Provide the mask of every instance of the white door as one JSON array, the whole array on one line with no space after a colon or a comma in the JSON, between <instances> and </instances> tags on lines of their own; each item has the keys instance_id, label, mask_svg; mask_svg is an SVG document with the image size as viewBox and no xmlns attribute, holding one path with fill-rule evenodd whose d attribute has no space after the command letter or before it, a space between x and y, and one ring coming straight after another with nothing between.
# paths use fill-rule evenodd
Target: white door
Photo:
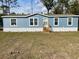
<instances>
[{"instance_id":1,"label":"white door","mask_svg":"<svg viewBox=\"0 0 79 59\"><path fill-rule=\"evenodd\" d=\"M49 27L48 18L44 18L43 21L43 26L45 27Z\"/></svg>"}]
</instances>

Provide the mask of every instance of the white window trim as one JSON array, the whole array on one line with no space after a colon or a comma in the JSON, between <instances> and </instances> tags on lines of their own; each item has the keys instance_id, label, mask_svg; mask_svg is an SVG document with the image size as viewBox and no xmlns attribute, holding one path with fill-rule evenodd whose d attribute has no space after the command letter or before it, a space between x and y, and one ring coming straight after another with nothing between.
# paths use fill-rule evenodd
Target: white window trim
<instances>
[{"instance_id":1,"label":"white window trim","mask_svg":"<svg viewBox=\"0 0 79 59\"><path fill-rule=\"evenodd\" d=\"M30 17L29 20L29 26L38 26L39 24L39 19L38 18L34 17ZM33 23L34 23L34 19L36 18L37 20L37 25L30 25L30 19L33 19Z\"/></svg>"},{"instance_id":2,"label":"white window trim","mask_svg":"<svg viewBox=\"0 0 79 59\"><path fill-rule=\"evenodd\" d=\"M58 25L55 25L55 18L53 18L53 25L55 26L59 26L59 17L58 20Z\"/></svg>"},{"instance_id":3,"label":"white window trim","mask_svg":"<svg viewBox=\"0 0 79 59\"><path fill-rule=\"evenodd\" d=\"M67 18L67 26L72 26L73 24L73 18L71 18L71 25L68 24L69 20L69 18Z\"/></svg>"},{"instance_id":4,"label":"white window trim","mask_svg":"<svg viewBox=\"0 0 79 59\"><path fill-rule=\"evenodd\" d=\"M15 18L10 18L10 26L14 27L17 26L17 19ZM16 25L11 25L11 19L16 19Z\"/></svg>"}]
</instances>

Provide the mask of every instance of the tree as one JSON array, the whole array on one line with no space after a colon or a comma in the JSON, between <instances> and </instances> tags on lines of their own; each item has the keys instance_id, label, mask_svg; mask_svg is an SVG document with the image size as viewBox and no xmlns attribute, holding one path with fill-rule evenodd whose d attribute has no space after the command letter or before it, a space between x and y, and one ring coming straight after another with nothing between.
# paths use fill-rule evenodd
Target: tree
<instances>
[{"instance_id":1,"label":"tree","mask_svg":"<svg viewBox=\"0 0 79 59\"><path fill-rule=\"evenodd\" d=\"M9 8L9 14L10 12L10 8L13 7L17 6L17 0L5 0L6 6L10 7Z\"/></svg>"},{"instance_id":2,"label":"tree","mask_svg":"<svg viewBox=\"0 0 79 59\"><path fill-rule=\"evenodd\" d=\"M2 2L2 7L4 10L4 6L8 7L9 10L8 11L10 14L10 8L13 7L17 6L17 0L0 0L1 4Z\"/></svg>"},{"instance_id":3,"label":"tree","mask_svg":"<svg viewBox=\"0 0 79 59\"><path fill-rule=\"evenodd\" d=\"M2 7L3 5L3 0L0 0L0 2L2 3ZM2 8L1 6L2 9L3 11L3 7Z\"/></svg>"},{"instance_id":4,"label":"tree","mask_svg":"<svg viewBox=\"0 0 79 59\"><path fill-rule=\"evenodd\" d=\"M61 9L64 14L69 13L69 6L70 8L69 1L71 0L58 0L58 3ZM65 11L65 12L64 13L64 11Z\"/></svg>"},{"instance_id":5,"label":"tree","mask_svg":"<svg viewBox=\"0 0 79 59\"><path fill-rule=\"evenodd\" d=\"M59 5L57 5L54 9L53 13L56 14L63 14L63 13Z\"/></svg>"},{"instance_id":6,"label":"tree","mask_svg":"<svg viewBox=\"0 0 79 59\"><path fill-rule=\"evenodd\" d=\"M49 15L49 11L53 8L51 7L54 7L54 0L41 0L41 1L46 8Z\"/></svg>"},{"instance_id":7,"label":"tree","mask_svg":"<svg viewBox=\"0 0 79 59\"><path fill-rule=\"evenodd\" d=\"M79 4L77 0L75 0L72 4L70 10L71 13L74 14L79 15Z\"/></svg>"}]
</instances>

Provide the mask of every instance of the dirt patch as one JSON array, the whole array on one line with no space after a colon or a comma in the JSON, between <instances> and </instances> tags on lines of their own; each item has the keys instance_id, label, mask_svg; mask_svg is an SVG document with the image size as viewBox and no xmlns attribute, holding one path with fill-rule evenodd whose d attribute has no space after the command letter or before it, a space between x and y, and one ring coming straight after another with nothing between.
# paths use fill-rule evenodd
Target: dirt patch
<instances>
[{"instance_id":1,"label":"dirt patch","mask_svg":"<svg viewBox=\"0 0 79 59\"><path fill-rule=\"evenodd\" d=\"M65 52L59 52L55 54L54 53L53 59L70 59L70 56Z\"/></svg>"}]
</instances>

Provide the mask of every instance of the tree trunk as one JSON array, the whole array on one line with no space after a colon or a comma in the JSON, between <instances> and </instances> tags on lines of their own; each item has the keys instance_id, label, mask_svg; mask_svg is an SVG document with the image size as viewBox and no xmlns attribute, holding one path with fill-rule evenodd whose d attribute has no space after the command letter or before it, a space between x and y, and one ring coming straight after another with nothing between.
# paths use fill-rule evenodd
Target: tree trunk
<instances>
[{"instance_id":1,"label":"tree trunk","mask_svg":"<svg viewBox=\"0 0 79 59\"><path fill-rule=\"evenodd\" d=\"M7 4L8 10L8 14L10 14L10 5L11 5L9 1L7 2L8 6Z\"/></svg>"},{"instance_id":2,"label":"tree trunk","mask_svg":"<svg viewBox=\"0 0 79 59\"><path fill-rule=\"evenodd\" d=\"M49 8L47 11L47 14L49 14Z\"/></svg>"}]
</instances>

